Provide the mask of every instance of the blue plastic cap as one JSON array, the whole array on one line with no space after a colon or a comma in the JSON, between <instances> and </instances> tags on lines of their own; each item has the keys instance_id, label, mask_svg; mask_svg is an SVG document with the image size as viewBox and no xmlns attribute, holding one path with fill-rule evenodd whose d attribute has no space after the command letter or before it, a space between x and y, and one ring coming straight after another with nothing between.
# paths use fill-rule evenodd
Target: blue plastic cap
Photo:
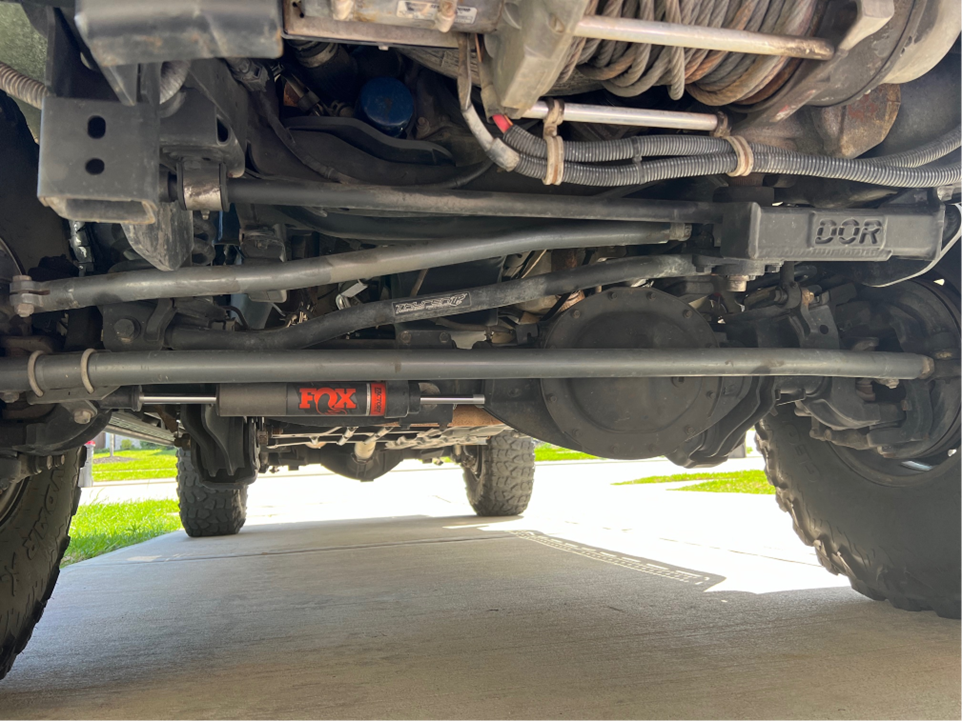
<instances>
[{"instance_id":1,"label":"blue plastic cap","mask_svg":"<svg viewBox=\"0 0 962 721\"><path fill-rule=\"evenodd\" d=\"M411 93L404 84L394 78L380 77L368 81L361 90L358 100L358 110L362 118L382 132L395 137L400 137L411 121L414 113L414 103Z\"/></svg>"}]
</instances>

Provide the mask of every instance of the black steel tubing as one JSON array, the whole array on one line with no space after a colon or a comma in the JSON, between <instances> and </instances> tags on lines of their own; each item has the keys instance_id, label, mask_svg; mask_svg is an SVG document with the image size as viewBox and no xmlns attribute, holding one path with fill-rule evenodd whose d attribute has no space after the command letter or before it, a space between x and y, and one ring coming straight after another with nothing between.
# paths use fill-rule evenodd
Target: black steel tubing
<instances>
[{"instance_id":1,"label":"black steel tubing","mask_svg":"<svg viewBox=\"0 0 962 721\"><path fill-rule=\"evenodd\" d=\"M685 223L711 223L720 221L719 207L710 203L683 201L604 199L589 197L451 190L431 191L378 186L343 185L323 182L240 179L227 180L228 202L286 206L302 206L374 211L401 211L409 213L442 214L462 216L488 216Z\"/></svg>"},{"instance_id":2,"label":"black steel tubing","mask_svg":"<svg viewBox=\"0 0 962 721\"><path fill-rule=\"evenodd\" d=\"M917 354L806 349L714 349L641 350L637 349L523 349L387 351L165 351L92 354L86 361L87 380L95 387L174 384L339 381L438 380L463 379L721 376L823 376L910 379L926 377L935 369L932 359ZM42 355L35 359L33 383L42 391L84 388L84 354ZM0 358L0 391L25 391L31 388L28 359Z\"/></svg>"},{"instance_id":3,"label":"black steel tubing","mask_svg":"<svg viewBox=\"0 0 962 721\"><path fill-rule=\"evenodd\" d=\"M285 328L246 332L214 331L187 326L170 328L167 335L168 345L176 350L226 349L249 350L266 350L306 348L351 332L375 326L455 315L463 312L496 308L593 287L643 278L691 276L699 274L689 256L664 255L618 260L481 287L421 296L411 299L397 299L373 302L338 311Z\"/></svg>"},{"instance_id":4,"label":"black steel tubing","mask_svg":"<svg viewBox=\"0 0 962 721\"><path fill-rule=\"evenodd\" d=\"M15 281L10 285L14 304L28 304L37 312L69 309L129 301L297 289L456 264L534 250L653 244L684 237L684 228L676 224L656 223L595 222L529 229L494 236L470 237L349 252L279 264L258 264L184 268L176 271L144 270L43 282Z\"/></svg>"}]
</instances>

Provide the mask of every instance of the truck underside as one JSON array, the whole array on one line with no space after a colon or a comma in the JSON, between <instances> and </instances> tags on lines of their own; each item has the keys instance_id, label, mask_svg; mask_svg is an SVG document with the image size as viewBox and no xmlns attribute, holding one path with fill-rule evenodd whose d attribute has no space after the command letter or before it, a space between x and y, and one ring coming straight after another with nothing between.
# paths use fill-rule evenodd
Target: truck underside
<instances>
[{"instance_id":1,"label":"truck underside","mask_svg":"<svg viewBox=\"0 0 962 721\"><path fill-rule=\"evenodd\" d=\"M829 570L849 576L856 590L903 607L959 615L960 278L960 9L957 0L244 0L169 0L161 5L79 0L5 5L0 21L23 23L23 42L47 59L43 74L30 73L29 54L0 51L0 90L0 111L6 168L0 182L0 262L5 290L0 308L0 532L36 479L75 475L77 448L106 428L180 447L187 472L209 495L236 504L260 472L315 463L368 482L405 460L450 457L463 464L480 513L524 510L483 495L497 464L532 438L611 459L663 456L690 469L718 465L757 427L780 504ZM210 532L237 532L234 521Z\"/></svg>"}]
</instances>

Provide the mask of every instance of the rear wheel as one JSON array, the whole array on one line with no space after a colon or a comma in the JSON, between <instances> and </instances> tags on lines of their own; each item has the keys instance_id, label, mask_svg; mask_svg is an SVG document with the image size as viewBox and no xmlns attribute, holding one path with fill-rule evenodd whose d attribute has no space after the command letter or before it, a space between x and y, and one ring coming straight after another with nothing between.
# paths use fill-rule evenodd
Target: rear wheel
<instances>
[{"instance_id":1,"label":"rear wheel","mask_svg":"<svg viewBox=\"0 0 962 721\"><path fill-rule=\"evenodd\" d=\"M44 611L59 575L59 566L70 540L68 533L71 519L78 507L81 492L77 482L85 451L76 448L52 459L57 465L12 485L0 493L0 679L9 672L16 656L24 649Z\"/></svg>"},{"instance_id":2,"label":"rear wheel","mask_svg":"<svg viewBox=\"0 0 962 721\"><path fill-rule=\"evenodd\" d=\"M960 460L958 452L934 466L886 460L873 451L855 451L809 437L810 420L794 416L791 407L781 407L778 414L764 419L758 426L758 441L765 458L769 480L776 489L779 506L791 515L795 531L805 543L814 547L821 564L833 573L848 576L854 589L875 600L887 600L897 608L914 611L931 609L944 617L960 618Z\"/></svg>"},{"instance_id":3,"label":"rear wheel","mask_svg":"<svg viewBox=\"0 0 962 721\"><path fill-rule=\"evenodd\" d=\"M230 487L218 488L215 484L204 482L201 471L194 465L189 449L178 449L178 466L177 487L181 521L187 534L192 537L219 536L237 534L246 522L247 486L238 488Z\"/></svg>"},{"instance_id":4,"label":"rear wheel","mask_svg":"<svg viewBox=\"0 0 962 721\"><path fill-rule=\"evenodd\" d=\"M489 439L487 445L464 447L461 461L468 499L478 516L511 516L523 513L527 507L532 493L535 464L534 441L529 437L513 431L507 431Z\"/></svg>"}]
</instances>

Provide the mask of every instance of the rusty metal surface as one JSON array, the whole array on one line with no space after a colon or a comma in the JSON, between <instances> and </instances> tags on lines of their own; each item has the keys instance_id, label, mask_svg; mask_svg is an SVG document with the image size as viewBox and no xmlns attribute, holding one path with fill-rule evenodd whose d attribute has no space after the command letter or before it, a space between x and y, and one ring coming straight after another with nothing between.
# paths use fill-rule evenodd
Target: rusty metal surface
<instances>
[{"instance_id":1,"label":"rusty metal surface","mask_svg":"<svg viewBox=\"0 0 962 721\"><path fill-rule=\"evenodd\" d=\"M237 56L271 58L281 56L282 50L280 12L275 0L237 0L227 3L210 0L165 0L161 3L121 2L114 0L77 0L75 20L77 27L98 63L104 67L189 59Z\"/></svg>"},{"instance_id":2,"label":"rusty metal surface","mask_svg":"<svg viewBox=\"0 0 962 721\"><path fill-rule=\"evenodd\" d=\"M348 21L435 30L448 32L438 27L439 11L443 8L450 24L449 28L457 32L485 33L494 30L500 20L503 0L350 0L346 3L342 0L300 0L300 7L306 16L334 20ZM346 11L344 15L331 12L333 7Z\"/></svg>"},{"instance_id":3,"label":"rusty metal surface","mask_svg":"<svg viewBox=\"0 0 962 721\"><path fill-rule=\"evenodd\" d=\"M881 85L856 102L845 106L823 107L805 107L779 123L752 125L743 129L740 133L750 141L810 154L850 158L857 157L882 142L895 122L900 106L900 85Z\"/></svg>"},{"instance_id":4,"label":"rusty metal surface","mask_svg":"<svg viewBox=\"0 0 962 721\"><path fill-rule=\"evenodd\" d=\"M300 0L284 0L284 36L295 38L317 38L329 40L380 45L457 48L456 36L451 33L443 33L439 30L362 22L333 20L330 15L326 17L312 16L303 11Z\"/></svg>"}]
</instances>

